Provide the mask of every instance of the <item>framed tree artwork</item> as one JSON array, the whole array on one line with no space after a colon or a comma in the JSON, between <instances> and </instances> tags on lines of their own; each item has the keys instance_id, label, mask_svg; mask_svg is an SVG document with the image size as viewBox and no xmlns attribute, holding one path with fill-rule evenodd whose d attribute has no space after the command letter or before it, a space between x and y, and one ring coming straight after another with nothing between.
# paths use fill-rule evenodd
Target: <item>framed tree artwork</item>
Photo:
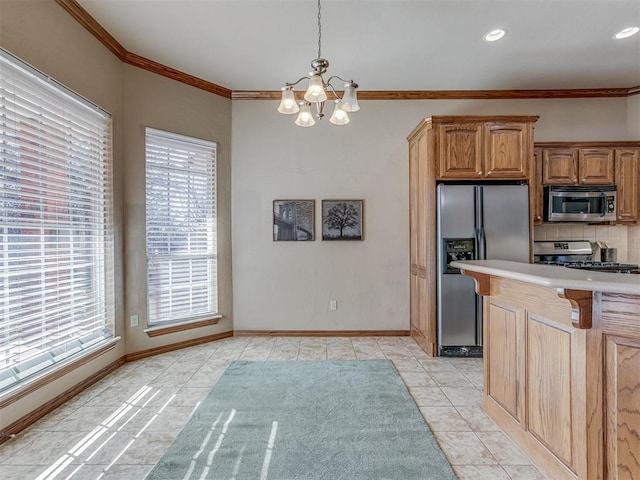
<instances>
[{"instance_id":1,"label":"framed tree artwork","mask_svg":"<svg viewBox=\"0 0 640 480\"><path fill-rule=\"evenodd\" d=\"M363 200L322 200L322 240L363 240Z\"/></svg>"},{"instance_id":2,"label":"framed tree artwork","mask_svg":"<svg viewBox=\"0 0 640 480\"><path fill-rule=\"evenodd\" d=\"M315 206L315 200L273 200L273 241L313 241L315 238L314 230Z\"/></svg>"}]
</instances>

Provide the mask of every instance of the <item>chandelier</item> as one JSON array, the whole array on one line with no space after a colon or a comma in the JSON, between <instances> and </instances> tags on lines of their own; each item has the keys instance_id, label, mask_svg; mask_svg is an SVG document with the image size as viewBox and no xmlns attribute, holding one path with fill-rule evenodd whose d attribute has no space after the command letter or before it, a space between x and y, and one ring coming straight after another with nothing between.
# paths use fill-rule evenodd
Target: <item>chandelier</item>
<instances>
[{"instance_id":1,"label":"chandelier","mask_svg":"<svg viewBox=\"0 0 640 480\"><path fill-rule=\"evenodd\" d=\"M331 123L337 125L346 125L350 120L348 114L360 110L356 93L358 86L353 80L345 80L337 76L331 76L326 82L322 75L326 73L330 63L321 56L321 7L320 0L318 0L318 57L311 62L312 72L292 83L286 83L282 89L282 98L277 111L283 114L299 114L295 121L296 125L303 127L311 127L316 123L312 111L312 106L315 111L315 117L320 121L324 116L325 103L329 100L329 95L335 104L333 112L330 118ZM304 96L304 100L297 102L293 88L304 80L308 80L308 86ZM344 90L342 98L331 83L334 79L342 82Z\"/></svg>"}]
</instances>

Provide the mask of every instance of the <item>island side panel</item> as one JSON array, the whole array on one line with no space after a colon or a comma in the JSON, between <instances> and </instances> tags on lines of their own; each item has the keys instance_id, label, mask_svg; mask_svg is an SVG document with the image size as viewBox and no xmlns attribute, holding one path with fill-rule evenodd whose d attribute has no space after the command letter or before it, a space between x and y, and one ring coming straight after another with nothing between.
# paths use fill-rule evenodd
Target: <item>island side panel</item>
<instances>
[{"instance_id":1,"label":"island side panel","mask_svg":"<svg viewBox=\"0 0 640 480\"><path fill-rule=\"evenodd\" d=\"M585 372L586 350L586 331L574 327L572 323L572 308L570 302L558 297L556 290L508 279L491 276L490 297L485 297L485 317L484 336L485 374L484 407L487 412L521 447L548 476L558 480L587 479L586 424L586 385Z\"/></svg>"},{"instance_id":2,"label":"island side panel","mask_svg":"<svg viewBox=\"0 0 640 480\"><path fill-rule=\"evenodd\" d=\"M640 296L620 294L602 294L602 326L605 348L604 368L605 376L605 420L606 478L616 480L640 479Z\"/></svg>"}]
</instances>

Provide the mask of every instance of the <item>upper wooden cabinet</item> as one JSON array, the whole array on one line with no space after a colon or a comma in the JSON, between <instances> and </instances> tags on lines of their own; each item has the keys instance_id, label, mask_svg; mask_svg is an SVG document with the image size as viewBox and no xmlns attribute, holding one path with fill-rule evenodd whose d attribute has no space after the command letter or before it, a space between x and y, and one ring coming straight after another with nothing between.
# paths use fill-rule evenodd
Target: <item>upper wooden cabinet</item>
<instances>
[{"instance_id":1,"label":"upper wooden cabinet","mask_svg":"<svg viewBox=\"0 0 640 480\"><path fill-rule=\"evenodd\" d=\"M409 202L410 224L409 228L410 290L410 320L411 336L430 355L437 355L437 280L436 185L438 180L467 180L508 179L521 180L530 178L531 158L533 154L533 125L538 116L435 116L421 121L408 136L409 148Z\"/></svg>"},{"instance_id":2,"label":"upper wooden cabinet","mask_svg":"<svg viewBox=\"0 0 640 480\"><path fill-rule=\"evenodd\" d=\"M435 140L437 147L437 179L442 180L512 179L520 180L529 178L529 168L533 145L533 125L538 116L493 117L459 116L461 117L434 117L430 119L435 131Z\"/></svg>"},{"instance_id":3,"label":"upper wooden cabinet","mask_svg":"<svg viewBox=\"0 0 640 480\"><path fill-rule=\"evenodd\" d=\"M543 225L544 215L543 187L541 182L542 176L542 149L536 148L534 150L533 164L531 168L530 185L530 209L533 225Z\"/></svg>"},{"instance_id":4,"label":"upper wooden cabinet","mask_svg":"<svg viewBox=\"0 0 640 480\"><path fill-rule=\"evenodd\" d=\"M640 219L640 148L631 148L627 149L615 149L615 181L617 188L617 220L623 222L638 223Z\"/></svg>"},{"instance_id":5,"label":"upper wooden cabinet","mask_svg":"<svg viewBox=\"0 0 640 480\"><path fill-rule=\"evenodd\" d=\"M533 224L540 225L543 219L543 185L616 185L617 189L617 223L631 223L640 224L640 142L620 141L622 142L552 142L535 144L534 164L531 169L531 208Z\"/></svg>"},{"instance_id":6,"label":"upper wooden cabinet","mask_svg":"<svg viewBox=\"0 0 640 480\"><path fill-rule=\"evenodd\" d=\"M543 150L543 185L572 185L576 184L591 185L609 185L614 184L614 166L613 149L609 148L549 148Z\"/></svg>"}]
</instances>

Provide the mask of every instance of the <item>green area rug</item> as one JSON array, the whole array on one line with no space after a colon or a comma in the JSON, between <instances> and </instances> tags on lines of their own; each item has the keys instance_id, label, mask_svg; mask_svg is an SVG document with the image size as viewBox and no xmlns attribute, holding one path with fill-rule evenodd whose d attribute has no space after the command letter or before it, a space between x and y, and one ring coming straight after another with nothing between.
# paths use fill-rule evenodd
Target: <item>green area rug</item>
<instances>
[{"instance_id":1,"label":"green area rug","mask_svg":"<svg viewBox=\"0 0 640 480\"><path fill-rule=\"evenodd\" d=\"M147 480L171 479L302 480L446 480L457 479L392 363L387 360L366 361L233 362L147 477Z\"/></svg>"}]
</instances>

